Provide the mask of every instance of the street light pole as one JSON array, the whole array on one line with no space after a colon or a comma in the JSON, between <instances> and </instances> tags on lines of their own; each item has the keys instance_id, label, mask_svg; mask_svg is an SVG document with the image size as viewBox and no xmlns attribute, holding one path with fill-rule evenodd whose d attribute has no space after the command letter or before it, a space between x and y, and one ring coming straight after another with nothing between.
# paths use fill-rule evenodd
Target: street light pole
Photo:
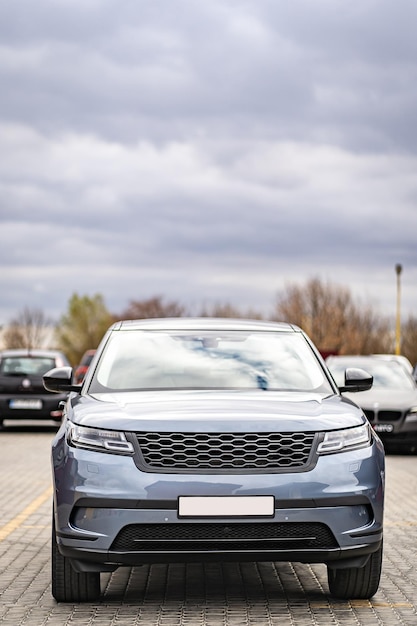
<instances>
[{"instance_id":1,"label":"street light pole","mask_svg":"<svg viewBox=\"0 0 417 626\"><path fill-rule=\"evenodd\" d=\"M400 277L402 270L402 264L396 264L395 269L397 277L397 297L396 320L396 325L395 348L395 354L400 356L401 350L401 284Z\"/></svg>"}]
</instances>

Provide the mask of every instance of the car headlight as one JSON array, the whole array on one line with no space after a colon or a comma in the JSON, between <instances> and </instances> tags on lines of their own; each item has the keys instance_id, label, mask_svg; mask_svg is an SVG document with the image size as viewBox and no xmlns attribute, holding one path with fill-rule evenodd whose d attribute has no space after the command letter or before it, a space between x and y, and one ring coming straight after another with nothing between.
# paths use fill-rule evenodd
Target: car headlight
<instances>
[{"instance_id":1,"label":"car headlight","mask_svg":"<svg viewBox=\"0 0 417 626\"><path fill-rule=\"evenodd\" d=\"M68 443L73 446L93 450L99 450L119 454L134 454L134 449L132 443L127 440L123 432L93 428L71 424L68 431Z\"/></svg>"},{"instance_id":2,"label":"car headlight","mask_svg":"<svg viewBox=\"0 0 417 626\"><path fill-rule=\"evenodd\" d=\"M369 424L360 425L362 426L346 429L326 432L323 439L318 446L317 453L322 455L346 451L369 446L371 443L371 433Z\"/></svg>"},{"instance_id":3,"label":"car headlight","mask_svg":"<svg viewBox=\"0 0 417 626\"><path fill-rule=\"evenodd\" d=\"M405 418L405 421L409 423L413 423L417 422L417 407L413 407L408 410L408 411Z\"/></svg>"}]
</instances>

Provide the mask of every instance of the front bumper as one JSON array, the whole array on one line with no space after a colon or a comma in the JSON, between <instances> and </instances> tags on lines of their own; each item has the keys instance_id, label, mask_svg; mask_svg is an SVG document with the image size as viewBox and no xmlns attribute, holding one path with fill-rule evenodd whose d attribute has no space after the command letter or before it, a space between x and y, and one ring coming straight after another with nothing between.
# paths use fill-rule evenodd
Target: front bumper
<instances>
[{"instance_id":1,"label":"front bumper","mask_svg":"<svg viewBox=\"0 0 417 626\"><path fill-rule=\"evenodd\" d=\"M385 445L412 446L417 446L417 415L412 414L399 422L373 422L371 425L379 437Z\"/></svg>"},{"instance_id":2,"label":"front bumper","mask_svg":"<svg viewBox=\"0 0 417 626\"><path fill-rule=\"evenodd\" d=\"M177 519L163 523L154 523L154 511L148 511L148 517L138 510L141 523L126 524L117 534L109 549L100 548L100 539L89 537L73 539L61 533L58 539L60 552L73 560L76 569L83 571L111 571L122 565L141 565L145 563L219 561L294 561L310 563L333 563L335 567L342 566L360 567L366 560L367 556L379 548L382 541L382 528L376 529L372 523L350 533L350 545L340 546L326 522L324 513L341 519L361 505L353 507L328 507L327 511L319 507L311 514L307 515L305 510L301 509L291 516L291 520L300 519L304 521L277 521L283 518L288 519L289 510L277 512L273 520L268 522L227 519L212 521L178 523ZM248 539L248 525L252 531ZM151 522L147 523L146 517L152 518ZM322 521L307 521L308 518Z\"/></svg>"},{"instance_id":3,"label":"front bumper","mask_svg":"<svg viewBox=\"0 0 417 626\"><path fill-rule=\"evenodd\" d=\"M9 394L0 396L0 415L1 419L18 420L51 420L60 421L62 418L62 408L61 403L66 401L67 395L51 394L45 395L46 394L28 395ZM28 406L21 408L12 408L13 404L16 400L26 402Z\"/></svg>"},{"instance_id":4,"label":"front bumper","mask_svg":"<svg viewBox=\"0 0 417 626\"><path fill-rule=\"evenodd\" d=\"M215 561L289 561L330 563L336 566L362 567L369 555L381 546L383 531L384 465L382 447L375 443L369 448L321 457L311 471L301 473L210 475L156 474L141 472L130 457L69 448L63 438L54 444L53 455L55 490L55 522L59 551L72 560L74 567L80 571L111 571L121 565L135 565L156 562ZM272 517L212 517L180 518L178 512L178 498L185 495L221 496L273 495L275 507Z\"/></svg>"}]
</instances>

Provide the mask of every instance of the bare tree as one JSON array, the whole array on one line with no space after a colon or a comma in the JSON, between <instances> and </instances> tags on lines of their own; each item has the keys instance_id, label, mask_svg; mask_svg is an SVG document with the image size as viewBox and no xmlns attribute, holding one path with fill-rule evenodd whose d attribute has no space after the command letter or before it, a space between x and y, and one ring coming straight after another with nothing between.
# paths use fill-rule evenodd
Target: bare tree
<instances>
[{"instance_id":1,"label":"bare tree","mask_svg":"<svg viewBox=\"0 0 417 626\"><path fill-rule=\"evenodd\" d=\"M29 349L46 347L50 340L53 329L51 319L47 318L42 310L25 307L21 313L14 319L10 323L5 329L3 337L3 341L5 348L20 348Z\"/></svg>"},{"instance_id":2,"label":"bare tree","mask_svg":"<svg viewBox=\"0 0 417 626\"><path fill-rule=\"evenodd\" d=\"M177 317L181 317L185 315L185 308L176 302L172 302L164 303L161 296L155 296L151 298L143 300L134 300L130 301L128 308L121 313L120 319L141 319L156 318Z\"/></svg>"},{"instance_id":3,"label":"bare tree","mask_svg":"<svg viewBox=\"0 0 417 626\"><path fill-rule=\"evenodd\" d=\"M228 303L221 304L217 304L208 307L204 306L200 314L203 317L228 318L258 319L262 319L262 315L258 312L251 309L244 311Z\"/></svg>"},{"instance_id":4,"label":"bare tree","mask_svg":"<svg viewBox=\"0 0 417 626\"><path fill-rule=\"evenodd\" d=\"M407 320L402 327L402 341L401 350L402 354L408 358L413 365L417 364L417 317L410 315Z\"/></svg>"},{"instance_id":5,"label":"bare tree","mask_svg":"<svg viewBox=\"0 0 417 626\"><path fill-rule=\"evenodd\" d=\"M360 307L354 303L350 292L347 288L323 282L315 277L302 286L292 284L288 286L285 291L277 300L274 316L277 320L288 321L302 327L317 346L323 353L330 352L342 354L369 354L373 352L389 352L391 344L390 326L388 320L381 318L372 311L371 307Z\"/></svg>"}]
</instances>

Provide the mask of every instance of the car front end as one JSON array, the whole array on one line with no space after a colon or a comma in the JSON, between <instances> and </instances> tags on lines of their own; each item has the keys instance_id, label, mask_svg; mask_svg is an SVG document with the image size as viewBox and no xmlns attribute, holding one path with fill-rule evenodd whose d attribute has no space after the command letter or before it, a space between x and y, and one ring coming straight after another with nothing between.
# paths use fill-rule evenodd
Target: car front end
<instances>
[{"instance_id":1,"label":"car front end","mask_svg":"<svg viewBox=\"0 0 417 626\"><path fill-rule=\"evenodd\" d=\"M359 414L349 428L333 429L338 414L347 410L341 402L335 402L335 412L313 430L296 431L283 405L283 416L278 417L276 405L281 401L269 397L265 411L258 397L237 398L217 396L215 405L224 407L211 416L206 406L213 405L213 398L201 395L199 410L195 398L189 406L185 393L161 405L164 419L145 418L146 408L135 405L142 418L115 430L117 417L113 420L102 410L106 428L86 426L80 415L77 420L81 425L67 418L56 438L53 451L56 501L56 529L61 551L76 562L78 568L86 570L97 563L111 570L120 564L132 565L161 561L199 560L203 558L242 560L287 560L329 562L359 558L375 550L381 542L383 495L382 489L383 457L381 446ZM300 398L300 412L313 412L317 409L318 399ZM188 408L194 419L180 417ZM243 418L251 405L254 413ZM229 404L232 417L223 409ZM75 402L73 417L77 416L77 406Z\"/></svg>"},{"instance_id":2,"label":"car front end","mask_svg":"<svg viewBox=\"0 0 417 626\"><path fill-rule=\"evenodd\" d=\"M382 553L384 486L384 453L382 444L357 405L342 397L327 379L324 366L304 337L300 369L308 358L318 362L314 365L314 389L289 388L288 377L294 377L298 366L292 361L293 370L282 367L286 387L277 388L278 372L265 357L266 368L248 351L237 356L238 337L231 339L229 330L222 354L218 343L206 341L210 353L188 352L180 370L191 364L194 380L200 376L201 358L211 359L225 384L196 389L174 383L157 388L149 386L152 367L148 359L146 388L121 390L130 374L112 376L117 368L107 368L105 359L89 372L82 388L71 386L69 373L66 385L73 390L66 406L64 421L54 440L52 450L54 490L54 537L56 562L70 563L72 577L81 576L93 582L97 573L147 563L213 560L218 561L294 561L327 564L332 592L342 597L346 593L365 598L376 591ZM362 571L372 563L373 582L346 590L340 573ZM80 598L67 580L62 588L55 582L56 599ZM160 358L173 381L172 365L179 363L164 352ZM55 373L46 378L46 384L62 388ZM232 372L236 387L230 385L231 366L238 361L238 373ZM249 379L254 381L250 388L240 386ZM184 345L182 332L174 340ZM135 374L142 371L140 364L135 363ZM114 347L107 347L107 362Z\"/></svg>"}]
</instances>

